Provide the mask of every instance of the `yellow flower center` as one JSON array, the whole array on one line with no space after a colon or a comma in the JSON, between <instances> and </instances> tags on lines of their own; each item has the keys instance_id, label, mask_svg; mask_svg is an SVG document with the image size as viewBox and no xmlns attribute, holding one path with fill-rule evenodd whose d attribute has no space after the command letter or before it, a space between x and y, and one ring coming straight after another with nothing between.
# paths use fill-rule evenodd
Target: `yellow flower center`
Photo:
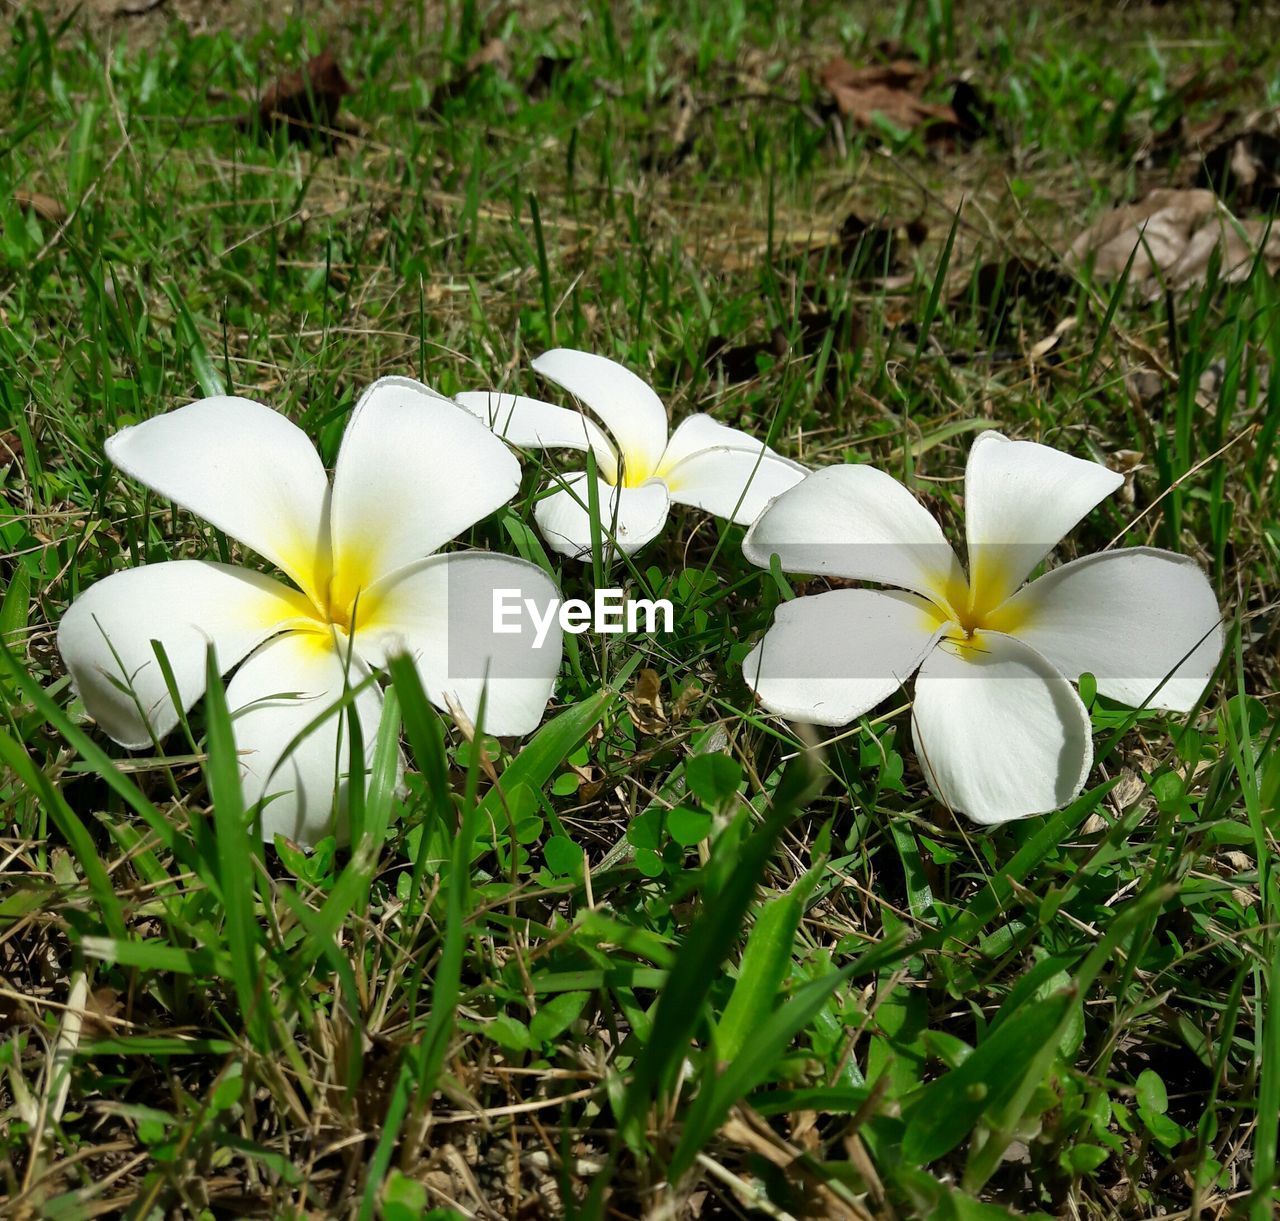
<instances>
[{"instance_id":1,"label":"yellow flower center","mask_svg":"<svg viewBox=\"0 0 1280 1221\"><path fill-rule=\"evenodd\" d=\"M373 615L373 601L366 592L373 583L373 572L370 553L363 552L336 556L327 562L324 556L313 556L307 564L295 567L305 578L301 583L306 596L298 599L302 613L297 627L301 630L334 629L349 637L360 627L368 627Z\"/></svg>"},{"instance_id":2,"label":"yellow flower center","mask_svg":"<svg viewBox=\"0 0 1280 1221\"><path fill-rule=\"evenodd\" d=\"M1025 621L1025 615L1018 608L1010 606L998 574L992 571L992 565L987 563L983 579L973 585L962 577L941 581L933 595L932 615L937 626L947 623L953 624L955 631L948 631L948 638L960 641L971 640L982 630L995 631L1007 634L1015 632Z\"/></svg>"},{"instance_id":3,"label":"yellow flower center","mask_svg":"<svg viewBox=\"0 0 1280 1221\"><path fill-rule=\"evenodd\" d=\"M611 469L604 463L598 464L598 474L610 486L629 488L638 487L660 472L647 463L629 455L620 455L619 469Z\"/></svg>"}]
</instances>

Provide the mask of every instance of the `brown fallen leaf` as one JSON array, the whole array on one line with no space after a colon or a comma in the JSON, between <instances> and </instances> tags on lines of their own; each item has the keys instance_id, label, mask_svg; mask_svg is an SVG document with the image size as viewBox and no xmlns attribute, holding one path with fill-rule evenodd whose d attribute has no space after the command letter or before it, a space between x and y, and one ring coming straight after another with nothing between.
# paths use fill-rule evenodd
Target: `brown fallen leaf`
<instances>
[{"instance_id":1,"label":"brown fallen leaf","mask_svg":"<svg viewBox=\"0 0 1280 1221\"><path fill-rule=\"evenodd\" d=\"M650 668L643 668L638 671L632 690L625 696L631 718L639 732L646 734L660 734L668 724L661 697L661 680L658 672Z\"/></svg>"},{"instance_id":2,"label":"brown fallen leaf","mask_svg":"<svg viewBox=\"0 0 1280 1221\"><path fill-rule=\"evenodd\" d=\"M504 77L509 70L510 58L505 41L498 36L489 39L467 59L461 70L452 79L434 86L425 111L433 115L441 112L445 104L464 95L478 77L487 73L494 73Z\"/></svg>"},{"instance_id":3,"label":"brown fallen leaf","mask_svg":"<svg viewBox=\"0 0 1280 1221\"><path fill-rule=\"evenodd\" d=\"M53 224L61 224L69 217L66 208L55 198L45 194L16 189L13 194L14 203L19 207L33 210L38 217Z\"/></svg>"},{"instance_id":4,"label":"brown fallen leaf","mask_svg":"<svg viewBox=\"0 0 1280 1221\"><path fill-rule=\"evenodd\" d=\"M334 130L343 98L355 92L332 53L327 50L308 61L302 70L281 75L265 91L248 117L241 121L241 127L252 128L256 123L262 131L273 132L283 127L291 140L302 143L325 144L332 148L336 139Z\"/></svg>"},{"instance_id":5,"label":"brown fallen leaf","mask_svg":"<svg viewBox=\"0 0 1280 1221\"><path fill-rule=\"evenodd\" d=\"M954 134L959 128L958 118L953 106L924 102L921 95L929 82L928 73L916 62L906 59L897 59L885 64L857 68L842 56L834 56L822 69L819 80L833 98L840 113L863 129L874 129L877 116L902 130L911 131L925 124L931 124L931 134Z\"/></svg>"},{"instance_id":6,"label":"brown fallen leaf","mask_svg":"<svg viewBox=\"0 0 1280 1221\"><path fill-rule=\"evenodd\" d=\"M843 351L856 351L866 344L866 328L862 315L848 308L835 312L829 309L818 309L802 313L798 319L798 331L793 338L787 327L773 326L769 339L730 346L722 336L713 336L708 340L704 354L704 363L720 372L729 384L752 380L760 374L759 357L764 355L780 361L790 355L801 358L815 355L821 351L828 333L832 333L833 358L827 365L827 389L834 389L838 368L834 356Z\"/></svg>"},{"instance_id":7,"label":"brown fallen leaf","mask_svg":"<svg viewBox=\"0 0 1280 1221\"><path fill-rule=\"evenodd\" d=\"M1280 229L1273 218L1261 218L1239 221L1227 214L1219 218L1215 218L1195 232L1183 254L1168 272L1167 285L1173 288L1184 288L1205 282L1211 260L1216 252L1220 257L1218 278L1224 282L1238 282L1247 279L1255 262L1260 258L1267 271L1274 275L1280 267Z\"/></svg>"},{"instance_id":8,"label":"brown fallen leaf","mask_svg":"<svg viewBox=\"0 0 1280 1221\"><path fill-rule=\"evenodd\" d=\"M1204 154L1199 174L1199 184L1214 191L1233 208L1274 211L1280 203L1280 136L1260 129L1242 133L1218 144Z\"/></svg>"},{"instance_id":9,"label":"brown fallen leaf","mask_svg":"<svg viewBox=\"0 0 1280 1221\"><path fill-rule=\"evenodd\" d=\"M551 90L555 83L576 61L573 57L550 54L543 54L538 57L530 74L525 83L526 94L533 100L546 96Z\"/></svg>"},{"instance_id":10,"label":"brown fallen leaf","mask_svg":"<svg viewBox=\"0 0 1280 1221\"><path fill-rule=\"evenodd\" d=\"M1118 279L1132 258L1131 281L1136 284L1151 278L1157 270L1167 270L1182 256L1196 228L1214 214L1219 204L1212 191L1161 189L1152 192L1139 203L1120 206L1106 213L1075 239L1067 255L1068 261L1080 264L1092 261L1094 275L1101 279Z\"/></svg>"},{"instance_id":11,"label":"brown fallen leaf","mask_svg":"<svg viewBox=\"0 0 1280 1221\"><path fill-rule=\"evenodd\" d=\"M969 271L959 270L951 277L948 287L948 300L955 309L972 310L981 323L988 342L1017 336L1028 312L1046 324L1053 325L1074 305L1075 281L1059 267L1045 265L1017 255L984 262Z\"/></svg>"},{"instance_id":12,"label":"brown fallen leaf","mask_svg":"<svg viewBox=\"0 0 1280 1221\"><path fill-rule=\"evenodd\" d=\"M1238 221L1210 190L1155 190L1137 204L1124 205L1105 214L1076 238L1066 256L1068 264L1092 264L1094 276L1105 281L1120 278L1131 257L1130 286L1151 298L1168 289L1179 290L1205 282L1212 259L1219 258L1219 278L1227 283L1245 279L1259 256L1270 273L1280 269L1280 233L1268 218Z\"/></svg>"},{"instance_id":13,"label":"brown fallen leaf","mask_svg":"<svg viewBox=\"0 0 1280 1221\"><path fill-rule=\"evenodd\" d=\"M669 134L665 141L656 136L648 151L640 159L641 168L647 172L669 173L674 171L688 158L694 147L693 123L697 110L693 93L687 83L681 83L676 91L672 106L672 115Z\"/></svg>"}]
</instances>

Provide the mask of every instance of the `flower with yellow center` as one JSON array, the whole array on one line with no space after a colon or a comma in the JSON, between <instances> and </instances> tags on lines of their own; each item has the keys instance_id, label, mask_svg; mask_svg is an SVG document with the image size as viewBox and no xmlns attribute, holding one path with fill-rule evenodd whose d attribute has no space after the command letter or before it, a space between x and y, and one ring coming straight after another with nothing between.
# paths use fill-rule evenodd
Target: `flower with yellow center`
<instances>
[{"instance_id":1,"label":"flower with yellow center","mask_svg":"<svg viewBox=\"0 0 1280 1221\"><path fill-rule=\"evenodd\" d=\"M750 436L700 413L686 418L669 437L665 407L651 388L634 373L607 358L569 349L555 349L534 360L533 369L570 392L598 416L610 436L585 414L522 396L485 391L460 393L456 400L513 445L522 448L591 450L596 456L601 537L612 538L621 554L632 554L660 533L673 502L693 506L744 525L752 523L769 501L801 480L807 471ZM587 561L592 557L592 529L588 473L566 473L547 487L535 505L535 518L550 548L562 554Z\"/></svg>"},{"instance_id":2,"label":"flower with yellow center","mask_svg":"<svg viewBox=\"0 0 1280 1221\"><path fill-rule=\"evenodd\" d=\"M796 721L842 726L891 696L918 670L913 696L912 735L925 777L938 800L980 823L992 824L1058 809L1080 793L1093 761L1090 716L1069 680L1091 672L1101 694L1130 705L1186 712L1194 707L1216 667L1223 641L1218 604L1205 574L1188 558L1150 547L1105 552L1074 560L1022 585L1046 554L1123 478L1104 467L1041 445L985 432L972 445L964 478L968 577L931 514L894 478L866 465L823 468L773 502L747 534L743 551L753 563L767 567L775 554L785 571L868 581L897 589L839 589L786 602L744 664L744 676L767 709Z\"/></svg>"},{"instance_id":3,"label":"flower with yellow center","mask_svg":"<svg viewBox=\"0 0 1280 1221\"><path fill-rule=\"evenodd\" d=\"M409 378L384 378L366 390L348 421L331 483L314 446L293 422L260 403L227 395L208 398L124 430L107 440L107 456L128 475L207 521L277 567L293 585L248 568L191 559L156 563L110 575L90 588L69 608L59 628L58 646L88 712L111 738L129 749L150 748L173 729L179 719L152 642L163 645L184 711L203 694L208 644L224 668L238 666L227 691L247 802L265 799L260 820L265 839L278 833L308 845L337 828L351 766L342 742L345 716L335 714L304 734L317 718L396 653L409 654L437 707L454 699L473 720L486 684L485 730L501 735L529 733L545 712L562 654L558 627L536 648L531 624L503 635L492 634L494 589L514 590L545 605L559 596L549 576L524 560L482 552L432 553L510 500L519 485L519 464L501 442L459 406ZM383 698L375 684L367 684L354 701L366 750L372 752Z\"/></svg>"}]
</instances>

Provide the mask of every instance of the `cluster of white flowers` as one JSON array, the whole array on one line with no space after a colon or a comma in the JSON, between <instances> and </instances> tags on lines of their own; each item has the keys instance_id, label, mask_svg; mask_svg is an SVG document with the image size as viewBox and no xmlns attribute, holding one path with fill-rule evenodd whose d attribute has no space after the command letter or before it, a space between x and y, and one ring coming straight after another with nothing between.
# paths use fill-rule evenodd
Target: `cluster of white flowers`
<instances>
[{"instance_id":1,"label":"cluster of white flowers","mask_svg":"<svg viewBox=\"0 0 1280 1221\"><path fill-rule=\"evenodd\" d=\"M590 559L597 539L608 553L632 554L660 533L674 501L749 526L743 550L752 563L892 588L839 588L786 602L743 668L765 709L798 722L844 725L893 695L916 670L911 724L922 770L938 800L984 824L1055 810L1080 792L1093 762L1089 715L1069 681L1091 672L1101 693L1125 703L1187 712L1198 702L1223 648L1218 605L1205 575L1189 559L1144 547L1086 557L1022 584L1053 546L1122 479L1101 465L989 431L974 441L965 477L968 577L934 519L898 481L868 465L833 466L811 473L744 433L697 414L670 433L662 402L637 375L602 357L561 349L542 355L532 366L596 415L511 394L478 391L447 399L410 378L383 378L366 391L350 417L331 481L307 436L271 408L239 397L210 397L125 430L108 440L107 455L126 474L213 525L273 565L292 585L247 568L205 561L175 560L119 572L94 585L69 608L57 643L88 713L127 749L151 748L173 728L202 694L209 643L224 669L237 668L227 692L248 802L261 803L261 831L308 844L341 829L348 756L342 716L321 716L350 691L370 751L382 705L374 675L393 654L412 657L430 699L474 718L486 691L484 729L499 735L525 735L542 720L561 664L560 636L535 642L533 629L495 634L487 629L495 589L547 604L560 596L552 578L534 563L494 553L438 550L514 497L520 466L508 447L593 452L598 486L584 470L557 475L537 499L533 516L550 548L576 560Z\"/></svg>"}]
</instances>

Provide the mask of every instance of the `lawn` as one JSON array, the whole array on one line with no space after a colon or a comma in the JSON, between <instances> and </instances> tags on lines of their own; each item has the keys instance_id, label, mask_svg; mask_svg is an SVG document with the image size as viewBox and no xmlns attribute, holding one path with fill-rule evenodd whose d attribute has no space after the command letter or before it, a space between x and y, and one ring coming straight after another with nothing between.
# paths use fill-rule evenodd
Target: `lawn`
<instances>
[{"instance_id":1,"label":"lawn","mask_svg":"<svg viewBox=\"0 0 1280 1221\"><path fill-rule=\"evenodd\" d=\"M1280 878L1272 861L1280 802L1280 454L1280 300L1269 250L1240 262L1220 243L1197 269L1129 240L1116 266L1065 255L1086 226L1155 189L1213 188L1238 220L1261 224L1280 199L1280 59L1267 6L762 3L416 4L35 5L8 0L0 51L0 1214L15 1217L924 1217L1273 1217L1280 1097ZM832 583L747 562L741 525L680 507L646 548L581 564L548 550L533 520L552 454L524 452L521 491L460 541L526 557L577 598L609 585L675 604L674 632L569 636L553 700L536 734L498 739L430 706L412 667L392 664L369 774L353 779L355 844L261 842L243 805L220 686L153 750L123 751L85 715L55 641L74 599L112 572L173 559L262 560L112 467L103 444L120 429L224 390L269 404L299 424L331 467L358 395L380 375L417 377L444 394L494 387L568 403L529 363L556 346L608 355L644 376L676 421L704 411L811 467L871 463L901 480L962 539L965 456L984 427L1107 464L1126 479L1054 552L1049 565L1113 545L1167 547L1202 566L1222 607L1226 643L1212 683L1190 714L1126 708L1082 682L1096 752L1083 794L1054 813L982 828L934 799L912 746L910 686L842 729L793 724L758 705L741 665L782 604ZM328 51L329 70L276 83Z\"/></svg>"}]
</instances>

